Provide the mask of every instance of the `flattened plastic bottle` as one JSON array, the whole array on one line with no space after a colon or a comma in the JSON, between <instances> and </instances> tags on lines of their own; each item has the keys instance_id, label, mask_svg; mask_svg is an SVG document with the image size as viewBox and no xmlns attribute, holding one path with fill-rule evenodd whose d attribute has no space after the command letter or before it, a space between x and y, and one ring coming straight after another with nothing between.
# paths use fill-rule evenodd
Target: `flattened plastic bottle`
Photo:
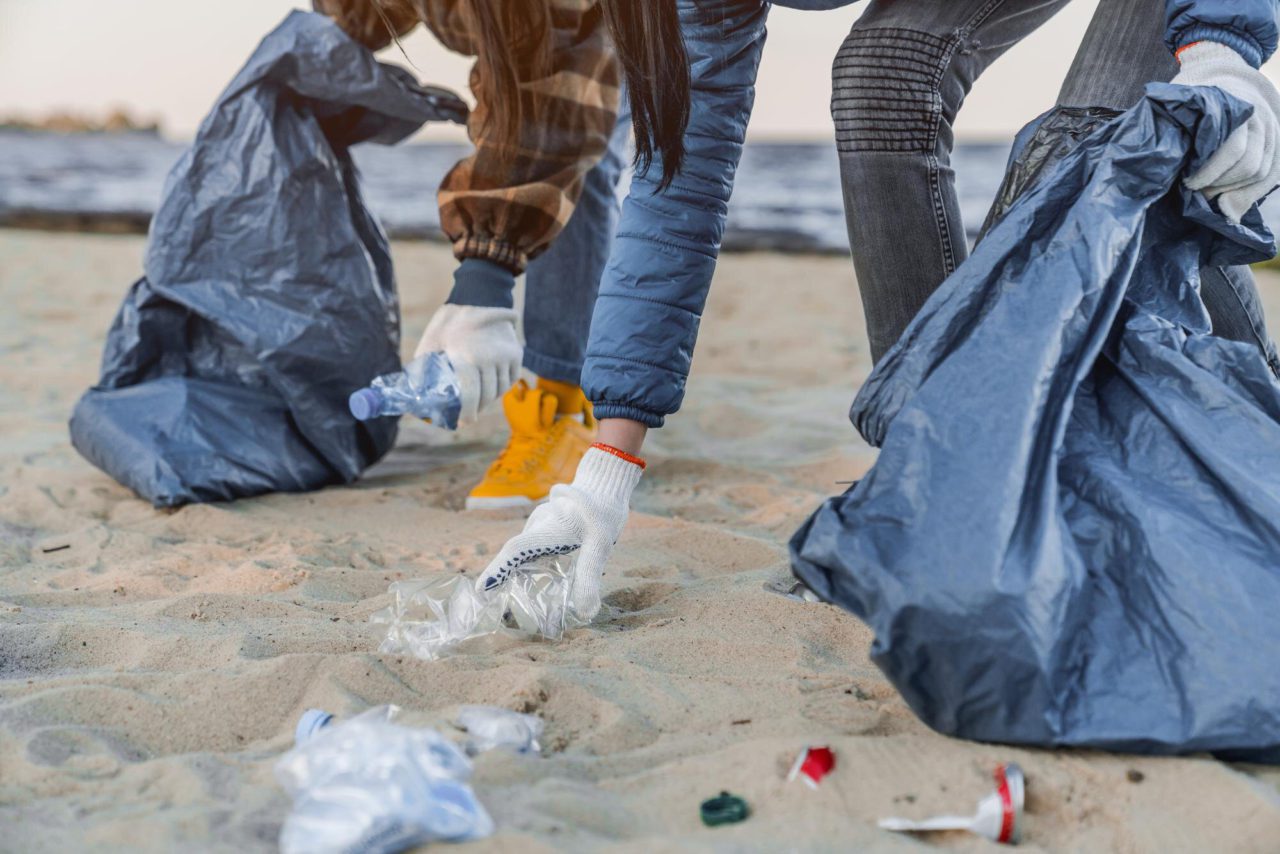
<instances>
[{"instance_id":1,"label":"flattened plastic bottle","mask_svg":"<svg viewBox=\"0 0 1280 854\"><path fill-rule=\"evenodd\" d=\"M600 601L581 603L572 599L572 577L576 567L576 556L546 556L522 568L505 583L489 591L477 590L474 579L455 573L443 573L393 583L390 589L393 599L389 607L372 615L371 622L387 626L387 634L379 648L383 653L410 654L428 661L453 653L459 645L471 639L498 634L518 637L557 640L568 630L591 624L585 615L599 612Z\"/></svg>"},{"instance_id":2,"label":"flattened plastic bottle","mask_svg":"<svg viewBox=\"0 0 1280 854\"><path fill-rule=\"evenodd\" d=\"M450 361L443 352L433 352L422 356L405 366L403 370L375 378L368 387L356 391L349 397L349 408L355 418L362 421L391 416L414 415L433 424L451 430L456 429L461 407L460 389L456 373Z\"/></svg>"}]
</instances>

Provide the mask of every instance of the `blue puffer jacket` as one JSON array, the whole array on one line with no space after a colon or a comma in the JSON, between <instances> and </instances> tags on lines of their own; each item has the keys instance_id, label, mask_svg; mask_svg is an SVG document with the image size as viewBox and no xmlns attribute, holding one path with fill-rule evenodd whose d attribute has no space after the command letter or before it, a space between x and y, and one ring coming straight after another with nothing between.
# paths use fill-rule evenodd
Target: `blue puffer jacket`
<instances>
[{"instance_id":1,"label":"blue puffer jacket","mask_svg":"<svg viewBox=\"0 0 1280 854\"><path fill-rule=\"evenodd\" d=\"M628 418L656 428L681 405L702 313L723 236L727 207L754 99L754 84L765 39L768 4L759 0L678 0L693 81L691 118L685 139L686 157L678 179L663 193L654 192L662 168L658 157L647 175L636 175L624 204L612 254L602 279L583 375L583 385L598 418ZM1167 0L1169 23L1166 40L1172 51L1201 39L1228 44L1257 67L1277 49L1277 0ZM849 5L856 0L778 0L777 5L808 10L827 10Z\"/></svg>"}]
</instances>

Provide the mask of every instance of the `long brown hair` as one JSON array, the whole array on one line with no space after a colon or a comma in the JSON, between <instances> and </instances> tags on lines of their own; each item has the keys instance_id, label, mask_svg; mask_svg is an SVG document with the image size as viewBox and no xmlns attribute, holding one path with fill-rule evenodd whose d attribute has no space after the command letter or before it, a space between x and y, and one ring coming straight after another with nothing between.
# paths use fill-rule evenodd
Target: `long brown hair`
<instances>
[{"instance_id":1,"label":"long brown hair","mask_svg":"<svg viewBox=\"0 0 1280 854\"><path fill-rule=\"evenodd\" d=\"M690 113L690 65L683 39L675 0L601 0L601 4L618 53L627 87L635 138L635 165L642 170L649 168L655 153L660 154L663 173L659 189L669 186L680 170L684 155L684 136Z\"/></svg>"},{"instance_id":2,"label":"long brown hair","mask_svg":"<svg viewBox=\"0 0 1280 854\"><path fill-rule=\"evenodd\" d=\"M512 157L520 145L525 105L519 81L535 79L550 74L552 50L549 0L467 0L458 7L468 19L468 31L474 40L478 76L492 105L483 119L482 133L498 143L496 149L500 156ZM396 19L408 16L408 20L416 23L417 17L409 0L370 0L370 4L377 14L394 42L404 51L397 35Z\"/></svg>"},{"instance_id":3,"label":"long brown hair","mask_svg":"<svg viewBox=\"0 0 1280 854\"><path fill-rule=\"evenodd\" d=\"M525 111L524 98L518 81L538 78L549 74L552 63L550 14L548 0L469 0L464 5L472 20L480 78L493 88L489 102L495 106L484 118L486 136L502 141L511 154L519 147Z\"/></svg>"},{"instance_id":4,"label":"long brown hair","mask_svg":"<svg viewBox=\"0 0 1280 854\"><path fill-rule=\"evenodd\" d=\"M690 71L675 0L600 0L600 7L613 38L627 86L635 137L635 166L648 170L655 154L660 154L663 171L660 188L668 186L679 172L684 156L684 136L690 113ZM518 147L525 110L518 79L533 79L551 69L550 0L468 0L462 5L471 19L480 76L492 89L490 102L495 106L484 119L486 135L501 141L500 148L511 152ZM389 0L371 0L394 38L395 29L380 5Z\"/></svg>"}]
</instances>

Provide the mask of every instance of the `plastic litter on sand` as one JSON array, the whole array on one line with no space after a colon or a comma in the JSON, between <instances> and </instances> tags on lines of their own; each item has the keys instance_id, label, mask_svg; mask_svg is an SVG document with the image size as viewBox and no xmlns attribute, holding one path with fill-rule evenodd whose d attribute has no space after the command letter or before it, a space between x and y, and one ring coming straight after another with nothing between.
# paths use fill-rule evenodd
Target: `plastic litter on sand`
<instances>
[{"instance_id":1,"label":"plastic litter on sand","mask_svg":"<svg viewBox=\"0 0 1280 854\"><path fill-rule=\"evenodd\" d=\"M296 730L299 741L275 766L275 777L293 799L293 808L281 829L280 848L286 854L360 851L364 854L389 854L436 841L469 841L491 835L495 825L468 785L472 764L459 748L437 731L402 726L392 722L399 709L383 705L341 723L331 723L332 716L315 709L305 712Z\"/></svg>"},{"instance_id":2,"label":"plastic litter on sand","mask_svg":"<svg viewBox=\"0 0 1280 854\"><path fill-rule=\"evenodd\" d=\"M1000 843L1016 844L1021 840L1023 811L1025 802L1025 778L1019 766L1013 763L999 765L995 772L996 790L979 801L975 814L971 817L957 816L939 816L917 821L900 818L888 818L880 820L879 825L882 829L901 832L965 830Z\"/></svg>"},{"instance_id":3,"label":"plastic litter on sand","mask_svg":"<svg viewBox=\"0 0 1280 854\"><path fill-rule=\"evenodd\" d=\"M519 753L539 753L541 749L538 739L544 729L544 721L535 715L519 713L504 708L489 706L462 706L454 722L468 733L467 752L472 756L497 748L507 748Z\"/></svg>"},{"instance_id":4,"label":"plastic litter on sand","mask_svg":"<svg viewBox=\"0 0 1280 854\"><path fill-rule=\"evenodd\" d=\"M718 796L703 801L700 806L700 813L702 822L709 827L740 822L745 820L750 814L749 806L743 798L733 795L726 791L722 791Z\"/></svg>"},{"instance_id":5,"label":"plastic litter on sand","mask_svg":"<svg viewBox=\"0 0 1280 854\"><path fill-rule=\"evenodd\" d=\"M409 654L432 661L454 650L460 644L470 639L502 633L518 637L558 640L569 629L587 625L591 621L580 615L588 612L571 601L571 581L575 560L549 557L527 566L492 591L478 591L472 578L457 573L398 582L391 586L393 605L372 615L373 623L387 625L387 634L380 646L381 652Z\"/></svg>"},{"instance_id":6,"label":"plastic litter on sand","mask_svg":"<svg viewBox=\"0 0 1280 854\"><path fill-rule=\"evenodd\" d=\"M835 753L828 747L821 746L817 747L806 747L797 757L787 777L788 783L798 778L811 788L816 789L823 778L834 769L836 762Z\"/></svg>"},{"instance_id":7,"label":"plastic litter on sand","mask_svg":"<svg viewBox=\"0 0 1280 854\"><path fill-rule=\"evenodd\" d=\"M447 356L442 351L425 354L404 366L403 370L376 377L368 387L359 389L350 395L348 403L352 416L361 421L390 416L413 415L433 424L452 430L456 428L461 409L461 395L456 373Z\"/></svg>"}]
</instances>

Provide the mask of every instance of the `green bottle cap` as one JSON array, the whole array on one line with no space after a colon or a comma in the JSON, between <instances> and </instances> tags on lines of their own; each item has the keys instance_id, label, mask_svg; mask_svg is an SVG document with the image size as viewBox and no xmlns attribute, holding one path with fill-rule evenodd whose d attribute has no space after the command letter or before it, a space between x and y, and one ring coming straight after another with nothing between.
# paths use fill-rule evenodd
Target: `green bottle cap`
<instances>
[{"instance_id":1,"label":"green bottle cap","mask_svg":"<svg viewBox=\"0 0 1280 854\"><path fill-rule=\"evenodd\" d=\"M700 809L702 822L709 827L740 822L746 819L750 815L750 810L745 800L727 792L721 792L719 795L702 802Z\"/></svg>"}]
</instances>

